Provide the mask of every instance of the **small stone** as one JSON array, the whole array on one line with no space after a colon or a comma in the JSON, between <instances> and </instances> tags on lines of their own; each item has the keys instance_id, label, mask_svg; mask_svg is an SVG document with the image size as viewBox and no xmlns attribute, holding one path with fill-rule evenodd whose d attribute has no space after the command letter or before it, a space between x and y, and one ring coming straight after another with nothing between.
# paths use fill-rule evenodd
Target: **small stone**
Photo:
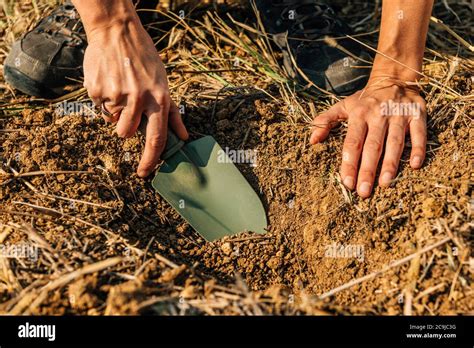
<instances>
[{"instance_id":1,"label":"small stone","mask_svg":"<svg viewBox=\"0 0 474 348\"><path fill-rule=\"evenodd\" d=\"M113 156L108 154L103 154L102 156L101 154L101 159L105 168L112 173L117 175L120 173L120 169L118 165L116 163Z\"/></svg>"},{"instance_id":2,"label":"small stone","mask_svg":"<svg viewBox=\"0 0 474 348\"><path fill-rule=\"evenodd\" d=\"M280 259L276 257L272 257L267 263L267 265L270 269L274 269L274 270L278 268L280 261Z\"/></svg>"},{"instance_id":3,"label":"small stone","mask_svg":"<svg viewBox=\"0 0 474 348\"><path fill-rule=\"evenodd\" d=\"M51 150L52 153L59 153L61 149L62 148L58 145L55 145Z\"/></svg>"},{"instance_id":4,"label":"small stone","mask_svg":"<svg viewBox=\"0 0 474 348\"><path fill-rule=\"evenodd\" d=\"M226 242L222 244L221 247L222 252L226 255L230 255L231 254L233 250L232 245L232 243L228 242Z\"/></svg>"}]
</instances>

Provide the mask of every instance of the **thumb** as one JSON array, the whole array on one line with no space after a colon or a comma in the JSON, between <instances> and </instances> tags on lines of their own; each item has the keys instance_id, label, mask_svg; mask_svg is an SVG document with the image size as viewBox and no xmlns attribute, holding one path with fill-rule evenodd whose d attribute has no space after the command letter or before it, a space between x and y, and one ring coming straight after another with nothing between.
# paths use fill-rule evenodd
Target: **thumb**
<instances>
[{"instance_id":1,"label":"thumb","mask_svg":"<svg viewBox=\"0 0 474 348\"><path fill-rule=\"evenodd\" d=\"M342 102L338 102L326 111L315 117L312 123L312 133L310 139L310 143L314 145L315 144L321 142L326 139L331 129L340 123L340 121L348 118L344 110Z\"/></svg>"}]
</instances>

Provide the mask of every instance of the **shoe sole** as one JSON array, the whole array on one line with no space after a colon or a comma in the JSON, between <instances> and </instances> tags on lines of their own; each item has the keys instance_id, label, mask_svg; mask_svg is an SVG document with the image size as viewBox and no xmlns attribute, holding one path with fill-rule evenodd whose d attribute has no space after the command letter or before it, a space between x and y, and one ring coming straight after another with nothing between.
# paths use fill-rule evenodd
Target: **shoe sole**
<instances>
[{"instance_id":1,"label":"shoe sole","mask_svg":"<svg viewBox=\"0 0 474 348\"><path fill-rule=\"evenodd\" d=\"M55 98L60 96L52 90L41 83L32 79L17 69L8 65L4 65L4 77L6 82L16 89L28 95L44 98L50 99Z\"/></svg>"},{"instance_id":2,"label":"shoe sole","mask_svg":"<svg viewBox=\"0 0 474 348\"><path fill-rule=\"evenodd\" d=\"M327 90L338 96L348 96L362 89L366 84L368 80L369 76L367 75L361 75L356 77L341 84L335 86L331 86ZM327 82L329 85L330 83L328 80Z\"/></svg>"}]
</instances>

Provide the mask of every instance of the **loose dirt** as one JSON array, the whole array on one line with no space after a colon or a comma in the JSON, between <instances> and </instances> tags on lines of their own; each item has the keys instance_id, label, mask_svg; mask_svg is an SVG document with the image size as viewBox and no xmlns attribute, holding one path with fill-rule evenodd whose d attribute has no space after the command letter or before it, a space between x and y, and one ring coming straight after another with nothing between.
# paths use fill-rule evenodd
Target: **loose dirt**
<instances>
[{"instance_id":1,"label":"loose dirt","mask_svg":"<svg viewBox=\"0 0 474 348\"><path fill-rule=\"evenodd\" d=\"M151 187L149 181L138 178L134 173L144 141L138 137L121 141L100 118L75 115L58 117L51 110L25 111L22 116L7 123L5 127L19 130L9 134L3 144L4 162L21 173L65 171L79 171L83 173L42 174L17 178L4 174L0 188L2 235L8 234L3 243L15 243L31 237L21 226L31 224L40 236L53 260L40 260L42 264L30 264L20 271L21 260L2 261L10 264L8 269L32 281L52 277L54 269L103 259L113 256L134 257L134 248L145 250L147 255L133 276L134 280L125 281L119 266L101 275L94 274L75 280L66 289L50 292L41 305L30 310L33 314L89 313L137 313L141 303L166 287L181 286L180 297L193 298L203 291L203 281L225 285L232 284L237 272L251 290L260 291L277 286L285 295L321 294L358 277L369 274L435 240L437 235L449 235L449 231L458 231L458 237L468 238L469 180L469 128L461 123L455 128L443 127L430 133L429 155L422 170L413 172L407 164L408 153L404 154L401 170L396 183L389 189L377 188L373 198L362 200L342 187L337 176L344 130L325 144L314 147L308 146L308 130L303 126L289 124L268 101L256 100L241 105L238 111L230 114L226 128L209 132L202 120L210 109L189 110L187 117L190 129L196 133L212 133L223 147L257 149L258 162L256 167L240 163L239 168L259 194L268 212L270 232L262 238L249 233L206 244ZM472 310L472 301L459 289L463 284L453 285L449 282L456 273L466 282L470 276L455 263L435 262L456 251L455 245L446 245L430 255L419 256L417 263L429 263L425 269L417 268L415 276L408 265L391 270L381 277L339 293L330 302L352 313L402 313L406 286L415 280L418 294L437 285L436 290L415 302L416 312L430 311L443 314L466 313ZM26 285L17 284L17 288L3 290L2 302L11 301L14 293ZM168 271L155 252L180 266ZM12 221L19 227L12 229L5 226ZM223 102L223 110L234 107ZM330 254L342 246L343 252ZM124 273L130 272L130 266L125 266ZM88 225L72 217L88 221Z\"/></svg>"},{"instance_id":2,"label":"loose dirt","mask_svg":"<svg viewBox=\"0 0 474 348\"><path fill-rule=\"evenodd\" d=\"M268 213L269 229L264 237L248 232L208 244L151 188L150 180L140 179L135 173L144 142L142 135L124 140L115 135L113 126L105 124L101 118L81 114L57 115L53 106L35 110L24 109L18 116L0 118L1 139L0 204L0 243L6 246L25 244L38 248L37 259L21 257L0 258L0 312L12 314L311 314L466 314L474 311L472 272L472 174L470 152L472 144L472 102L447 103L434 88L426 95L430 114L427 158L422 169L416 172L409 167L409 139L396 180L389 189L376 188L372 198L363 200L343 187L338 177L345 124L334 130L326 143L309 146L308 124L275 95L275 84L268 79L244 73L222 73L223 78L246 85L210 98L205 96L215 80L192 76L169 76L174 84L186 78L193 82L177 92L196 102L187 104L184 119L193 139L205 134L213 135L223 148L257 150L257 165L236 164L259 195ZM378 276L320 301L319 296L354 279L379 271L385 266L449 236L450 241ZM445 84L462 95L472 95L472 77L464 65ZM209 53L197 44L185 52L206 57ZM172 46L163 56L165 63L173 63L177 56ZM305 113L312 114L312 108L304 102ZM243 51L231 53L249 59ZM223 68L210 62L208 69ZM232 51L233 47L223 46L223 52Z\"/></svg>"}]
</instances>

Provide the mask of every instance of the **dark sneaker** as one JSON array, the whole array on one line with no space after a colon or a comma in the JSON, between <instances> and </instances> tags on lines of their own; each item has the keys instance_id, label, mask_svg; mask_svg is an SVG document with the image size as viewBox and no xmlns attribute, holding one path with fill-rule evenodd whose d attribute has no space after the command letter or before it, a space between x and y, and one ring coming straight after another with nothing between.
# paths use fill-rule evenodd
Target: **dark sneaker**
<instances>
[{"instance_id":1,"label":"dark sneaker","mask_svg":"<svg viewBox=\"0 0 474 348\"><path fill-rule=\"evenodd\" d=\"M28 32L18 41L13 44L10 52L5 61L4 68L4 78L13 87L29 95L45 98L54 98L64 95L70 86L80 84L83 77L83 70L82 66L87 42L85 32L79 14L70 1L66 1L64 5L59 7L48 16L42 19L32 30ZM148 0L135 2L138 9L155 9L159 0ZM142 11L139 15L143 24L150 22L154 19L154 12Z\"/></svg>"},{"instance_id":2,"label":"dark sneaker","mask_svg":"<svg viewBox=\"0 0 474 348\"><path fill-rule=\"evenodd\" d=\"M4 65L4 78L13 87L29 95L45 98L54 98L64 94L69 85L78 84L83 75L82 65L86 46L87 46L85 33L77 11L68 0L64 5L59 7L37 24L34 29L27 33L18 41L14 43Z\"/></svg>"},{"instance_id":3,"label":"dark sneaker","mask_svg":"<svg viewBox=\"0 0 474 348\"><path fill-rule=\"evenodd\" d=\"M309 80L319 87L339 95L346 95L351 94L364 86L367 81L370 70L358 66L368 66L372 60L369 53L353 40L348 38L334 40L326 38L337 38L353 34L351 29L336 16L332 8L322 1L314 0L275 0L271 1L261 0L256 0L256 4L266 31L273 36L275 43L283 52L284 68L291 77L298 78L304 84L309 84L293 65L292 56L297 66L306 76Z\"/></svg>"}]
</instances>

